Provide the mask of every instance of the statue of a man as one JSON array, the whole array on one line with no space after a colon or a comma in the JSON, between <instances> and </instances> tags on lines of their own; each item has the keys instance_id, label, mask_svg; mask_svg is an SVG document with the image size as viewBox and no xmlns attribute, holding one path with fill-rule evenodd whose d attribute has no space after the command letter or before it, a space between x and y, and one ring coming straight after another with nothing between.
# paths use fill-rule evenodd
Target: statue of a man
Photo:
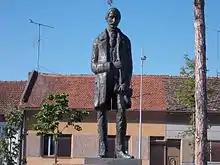
<instances>
[{"instance_id":1,"label":"statue of a man","mask_svg":"<svg viewBox=\"0 0 220 165\"><path fill-rule=\"evenodd\" d=\"M99 157L102 158L106 157L107 152L108 148L107 143L107 112L112 109L116 110L116 132L115 155L118 158L132 158L134 157L125 153L125 140L127 123L126 120L126 109L131 108L131 100L132 90L130 86L133 68L132 60L131 45L129 38L118 29L117 27L120 21L121 17L120 11L116 8L110 8L106 16L106 19L108 23L108 27L97 37L93 44L93 49L91 61L91 68L93 72L96 76L95 84L94 99L94 106L97 113L98 130L99 138Z\"/></svg>"}]
</instances>

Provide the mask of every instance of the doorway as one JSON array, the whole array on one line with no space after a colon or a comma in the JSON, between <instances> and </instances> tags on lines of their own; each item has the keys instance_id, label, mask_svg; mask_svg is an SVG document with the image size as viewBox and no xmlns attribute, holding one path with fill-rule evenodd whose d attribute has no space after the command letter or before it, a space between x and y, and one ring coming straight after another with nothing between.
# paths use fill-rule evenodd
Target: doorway
<instances>
[{"instance_id":1,"label":"doorway","mask_svg":"<svg viewBox=\"0 0 220 165\"><path fill-rule=\"evenodd\" d=\"M165 155L165 144L164 137L150 137L150 165L164 165Z\"/></svg>"},{"instance_id":2,"label":"doorway","mask_svg":"<svg viewBox=\"0 0 220 165\"><path fill-rule=\"evenodd\" d=\"M180 165L180 140L172 139L165 140L164 137L150 137L150 165Z\"/></svg>"},{"instance_id":3,"label":"doorway","mask_svg":"<svg viewBox=\"0 0 220 165\"><path fill-rule=\"evenodd\" d=\"M180 140L173 139L169 139L168 141L167 139L167 165L180 165Z\"/></svg>"}]
</instances>

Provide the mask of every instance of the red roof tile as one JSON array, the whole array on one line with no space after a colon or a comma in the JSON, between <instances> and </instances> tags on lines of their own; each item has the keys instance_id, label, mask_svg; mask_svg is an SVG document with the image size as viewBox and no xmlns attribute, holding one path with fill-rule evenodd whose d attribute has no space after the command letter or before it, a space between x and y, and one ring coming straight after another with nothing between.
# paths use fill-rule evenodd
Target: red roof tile
<instances>
[{"instance_id":1,"label":"red roof tile","mask_svg":"<svg viewBox=\"0 0 220 165\"><path fill-rule=\"evenodd\" d=\"M93 109L94 80L95 76L93 75L66 75L50 74L40 73L37 75L33 75L29 74L29 81L31 81L28 86L27 81L0 81L0 114L2 114L3 110L8 105L12 104L18 106L22 96L23 98L29 98L27 103L22 106L28 107L39 108L43 102L44 99L51 93L57 93L64 92L69 94L69 103L70 107L75 108L86 108ZM178 104L173 99L175 96L175 91L180 87L182 82L181 77L175 76L151 75L144 75L143 78L143 110L171 110L176 108ZM139 110L140 90L140 75L133 75L132 80L132 86L134 90L132 98L132 110ZM213 94L214 100L219 100L220 94L219 88L220 82L217 78L218 84L214 83L215 88L217 88ZM208 108L211 110L217 110L219 106L219 101L213 103L212 98L210 102L210 95L209 97ZM213 81L208 82L208 84Z\"/></svg>"},{"instance_id":2,"label":"red roof tile","mask_svg":"<svg viewBox=\"0 0 220 165\"><path fill-rule=\"evenodd\" d=\"M2 114L4 109L5 108L10 105L13 105L18 106L19 104L20 98L22 94L25 87L27 81L0 81L0 114Z\"/></svg>"},{"instance_id":3,"label":"red roof tile","mask_svg":"<svg viewBox=\"0 0 220 165\"><path fill-rule=\"evenodd\" d=\"M38 77L31 93L29 100L25 106L30 107L40 107L44 99L51 93L64 92L69 94L69 106L73 108L86 108L93 109L94 78L96 78L92 75L63 75L51 74L39 73ZM143 76L143 110L166 110L167 106L164 88L164 81L167 76ZM134 91L132 99L132 109L134 110L139 109L140 83L140 76L134 75L132 79L132 86Z\"/></svg>"}]
</instances>

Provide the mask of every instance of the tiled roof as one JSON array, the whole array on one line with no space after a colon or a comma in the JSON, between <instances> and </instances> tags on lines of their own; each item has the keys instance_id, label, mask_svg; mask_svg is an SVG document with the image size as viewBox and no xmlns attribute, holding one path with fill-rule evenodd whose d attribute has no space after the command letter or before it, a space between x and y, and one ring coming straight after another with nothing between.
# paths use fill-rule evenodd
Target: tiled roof
<instances>
[{"instance_id":1,"label":"tiled roof","mask_svg":"<svg viewBox=\"0 0 220 165\"><path fill-rule=\"evenodd\" d=\"M18 105L20 100L23 95L28 99L28 102L22 105L26 107L39 108L47 96L52 93L60 93L64 92L69 94L69 106L73 108L85 108L92 109L93 107L94 82L95 76L93 75L63 75L53 74L40 73L33 75L33 80L29 88L27 81L0 81L0 113L2 113L3 108L9 104ZM175 93L181 85L183 79L178 76L154 75L143 75L143 103L142 110L155 110L159 111L170 110L186 110L185 108L178 104L175 99ZM219 111L220 99L220 79L212 78L209 77L208 81L208 85L214 87L216 91L212 95L208 95L208 109L214 111ZM140 106L140 75L133 75L132 80L133 93L132 100L132 110L138 110ZM29 74L29 76L29 82L31 79Z\"/></svg>"},{"instance_id":2,"label":"tiled roof","mask_svg":"<svg viewBox=\"0 0 220 165\"><path fill-rule=\"evenodd\" d=\"M27 81L0 81L0 114L2 114L5 107L10 106L10 105L17 106L19 105L20 98L23 92Z\"/></svg>"},{"instance_id":3,"label":"tiled roof","mask_svg":"<svg viewBox=\"0 0 220 165\"><path fill-rule=\"evenodd\" d=\"M169 76L165 84L166 99L167 99L168 106L168 110L175 111L191 111L191 109L189 108L187 108L180 104L179 103L176 96L176 93L180 88L183 83L184 79L183 77L175 76ZM211 112L220 111L220 78L218 77L208 77L207 82L207 107L208 111L213 111Z\"/></svg>"},{"instance_id":4,"label":"tiled roof","mask_svg":"<svg viewBox=\"0 0 220 165\"><path fill-rule=\"evenodd\" d=\"M30 107L40 107L43 101L50 93L59 92L64 92L69 94L69 106L73 108L86 108L93 109L94 80L94 75L63 75L51 74L39 73L35 84L32 90L29 100L25 106ZM166 78L166 76L143 76L143 109L148 110L167 110L166 99L164 89L164 81ZM132 86L134 91L132 99L132 109L139 109L140 83L140 76L134 75L132 78Z\"/></svg>"}]
</instances>

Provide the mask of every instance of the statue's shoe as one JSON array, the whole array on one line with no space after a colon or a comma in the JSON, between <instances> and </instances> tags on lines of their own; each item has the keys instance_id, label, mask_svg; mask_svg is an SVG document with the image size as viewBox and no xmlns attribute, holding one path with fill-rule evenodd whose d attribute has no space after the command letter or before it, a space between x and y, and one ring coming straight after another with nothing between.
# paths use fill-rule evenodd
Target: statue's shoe
<instances>
[{"instance_id":1,"label":"statue's shoe","mask_svg":"<svg viewBox=\"0 0 220 165\"><path fill-rule=\"evenodd\" d=\"M122 151L121 151L117 153L116 156L118 158L130 159L134 159L134 156L127 154Z\"/></svg>"},{"instance_id":2,"label":"statue's shoe","mask_svg":"<svg viewBox=\"0 0 220 165\"><path fill-rule=\"evenodd\" d=\"M107 158L107 155L98 155L98 158Z\"/></svg>"}]
</instances>

